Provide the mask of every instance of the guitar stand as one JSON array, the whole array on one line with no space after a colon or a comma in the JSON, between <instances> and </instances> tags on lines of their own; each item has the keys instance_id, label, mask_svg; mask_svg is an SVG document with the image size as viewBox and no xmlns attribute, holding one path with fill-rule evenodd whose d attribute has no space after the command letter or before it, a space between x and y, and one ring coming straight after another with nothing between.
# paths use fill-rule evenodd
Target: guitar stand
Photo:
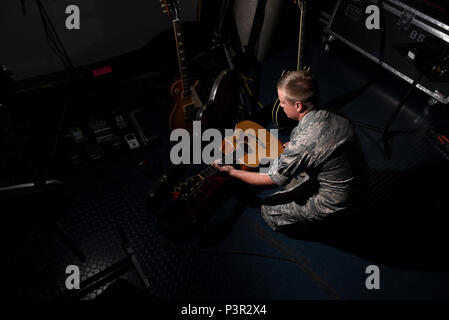
<instances>
[{"instance_id":1,"label":"guitar stand","mask_svg":"<svg viewBox=\"0 0 449 320\"><path fill-rule=\"evenodd\" d=\"M195 61L206 54L206 53L224 45L224 42L220 39L222 39L222 31L223 25L229 6L229 0L226 0L221 3L220 13L219 14L218 25L215 30L212 34L212 45L207 49L201 52L193 58L188 61L187 64L191 64L190 63ZM229 60L228 59L229 68L234 69L232 65L232 60L229 64Z\"/></svg>"},{"instance_id":2,"label":"guitar stand","mask_svg":"<svg viewBox=\"0 0 449 320\"><path fill-rule=\"evenodd\" d=\"M402 98L393 111L390 117L383 128L374 126L364 123L356 121L353 121L354 124L360 127L363 127L381 133L385 153L388 159L391 159L392 148L392 144L391 139L402 131L396 130L390 130L391 125L401 110L406 101L420 80L423 76L423 73L420 72L415 78L409 87L406 93Z\"/></svg>"},{"instance_id":3,"label":"guitar stand","mask_svg":"<svg viewBox=\"0 0 449 320\"><path fill-rule=\"evenodd\" d=\"M226 61L230 70L236 70L228 47L225 40L223 38L223 27L226 17L231 6L231 0L224 0L221 4L218 22L216 29L212 34L211 44L209 48L201 52L191 59L187 61L187 65L197 60L202 57L207 53L221 47L225 55ZM249 117L248 109L247 103L243 97L242 92L239 92L239 96L240 102L242 107L246 106L243 111L245 113L239 116L243 119L248 119Z\"/></svg>"}]
</instances>

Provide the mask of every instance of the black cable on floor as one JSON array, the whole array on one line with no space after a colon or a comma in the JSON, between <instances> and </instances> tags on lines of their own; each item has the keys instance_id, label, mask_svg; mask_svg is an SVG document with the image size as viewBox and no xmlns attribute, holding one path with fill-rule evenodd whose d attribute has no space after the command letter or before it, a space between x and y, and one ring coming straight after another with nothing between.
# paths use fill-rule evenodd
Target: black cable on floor
<instances>
[{"instance_id":1,"label":"black cable on floor","mask_svg":"<svg viewBox=\"0 0 449 320\"><path fill-rule=\"evenodd\" d=\"M284 261L300 265L300 264L297 260L283 257L268 255L254 252L234 250L222 250L216 251L200 249L177 248L169 244L162 240L161 244L165 247L171 250L178 251L186 253L194 253L221 254L242 255L253 256L270 259ZM303 267L305 266L302 263L301 265Z\"/></svg>"}]
</instances>

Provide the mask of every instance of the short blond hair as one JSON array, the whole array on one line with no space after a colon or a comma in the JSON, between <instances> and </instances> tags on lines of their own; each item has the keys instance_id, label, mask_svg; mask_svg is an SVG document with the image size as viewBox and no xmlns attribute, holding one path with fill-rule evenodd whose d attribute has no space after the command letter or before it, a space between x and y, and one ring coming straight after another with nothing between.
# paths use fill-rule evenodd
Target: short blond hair
<instances>
[{"instance_id":1,"label":"short blond hair","mask_svg":"<svg viewBox=\"0 0 449 320\"><path fill-rule=\"evenodd\" d=\"M318 84L316 80L310 72L304 71L288 71L281 76L277 83L277 88L285 90L286 98L290 103L294 103L299 100L307 109L312 109L316 108L319 104L319 99Z\"/></svg>"}]
</instances>

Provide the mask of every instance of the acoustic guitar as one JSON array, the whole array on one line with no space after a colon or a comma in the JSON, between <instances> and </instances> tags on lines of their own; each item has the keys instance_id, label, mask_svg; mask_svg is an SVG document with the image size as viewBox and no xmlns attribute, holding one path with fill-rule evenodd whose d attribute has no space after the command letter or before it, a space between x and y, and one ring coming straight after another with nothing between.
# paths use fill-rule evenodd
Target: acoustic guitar
<instances>
[{"instance_id":1,"label":"acoustic guitar","mask_svg":"<svg viewBox=\"0 0 449 320\"><path fill-rule=\"evenodd\" d=\"M169 91L175 102L175 104L171 110L169 120L169 128L172 130L179 128L183 128L189 131L192 131L192 121L201 119L198 113L203 105L199 97L197 92L199 89L199 82L197 79L192 85L192 82L188 75L185 49L182 30L179 15L178 0L158 0L161 2L162 12L167 15L171 16L176 44L180 78L171 85Z\"/></svg>"},{"instance_id":2,"label":"acoustic guitar","mask_svg":"<svg viewBox=\"0 0 449 320\"><path fill-rule=\"evenodd\" d=\"M275 159L283 152L283 145L276 137L272 135L265 128L254 122L247 119L236 124L233 136L228 136L224 139L220 148L224 158L222 162L223 165L230 164L241 168L248 171L257 169L263 164ZM219 171L212 165L210 166L195 176L188 179L175 187L174 194L177 199L188 200L200 193L202 185L211 177Z\"/></svg>"},{"instance_id":3,"label":"acoustic guitar","mask_svg":"<svg viewBox=\"0 0 449 320\"><path fill-rule=\"evenodd\" d=\"M298 6L300 10L300 19L299 36L298 43L297 66L297 71L302 70L309 71L311 67L305 67L302 65L303 47L303 41L305 26L306 5L306 1L300 0L295 0L295 2ZM297 121L288 118L283 111L282 107L280 105L279 99L277 99L272 109L272 120L276 127L281 129L292 128L297 125ZM283 69L282 76L288 71Z\"/></svg>"},{"instance_id":4,"label":"acoustic guitar","mask_svg":"<svg viewBox=\"0 0 449 320\"><path fill-rule=\"evenodd\" d=\"M212 164L198 174L183 181L174 187L173 192L173 201L158 215L158 224L160 229L167 234L174 235L188 227L196 223L202 209L211 196L219 191L222 186L232 179L230 177L216 174L219 172ZM257 123L248 120L244 120L236 124L233 136L227 136L222 142L220 150L223 153L222 164L230 164L245 170L255 170L265 163L266 164L278 157L283 151L282 143L278 139Z\"/></svg>"}]
</instances>

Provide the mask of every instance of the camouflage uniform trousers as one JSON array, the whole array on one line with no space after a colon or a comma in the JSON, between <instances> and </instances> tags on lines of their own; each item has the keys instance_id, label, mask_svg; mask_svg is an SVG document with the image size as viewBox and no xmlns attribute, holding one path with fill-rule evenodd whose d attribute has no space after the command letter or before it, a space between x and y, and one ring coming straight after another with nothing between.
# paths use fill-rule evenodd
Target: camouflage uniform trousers
<instances>
[{"instance_id":1,"label":"camouflage uniform trousers","mask_svg":"<svg viewBox=\"0 0 449 320\"><path fill-rule=\"evenodd\" d=\"M310 202L312 198L310 194L310 189L307 185L309 181L309 178L306 173L302 173L286 186L284 187L284 191L275 192L264 199L261 206L261 216L272 229L276 231L282 231L283 228L298 223L308 224L318 222L321 220L317 215L313 214L313 211L310 207ZM292 195L286 191L298 186L301 185L305 187L296 193L302 193L296 199L292 199Z\"/></svg>"}]
</instances>

